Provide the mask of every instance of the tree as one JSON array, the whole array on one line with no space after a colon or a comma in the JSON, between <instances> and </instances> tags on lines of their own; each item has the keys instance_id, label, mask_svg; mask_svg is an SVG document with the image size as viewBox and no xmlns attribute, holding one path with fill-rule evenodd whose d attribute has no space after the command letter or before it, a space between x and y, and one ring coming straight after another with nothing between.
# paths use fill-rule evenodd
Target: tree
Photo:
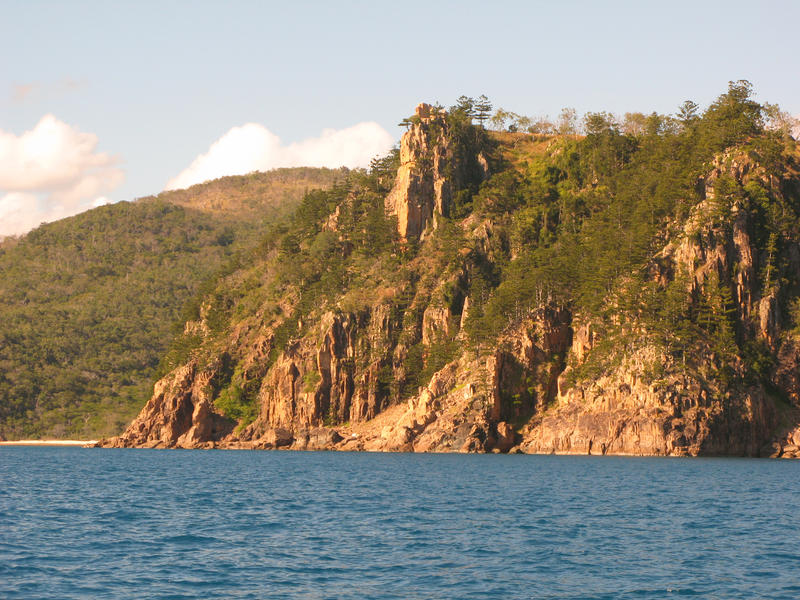
<instances>
[{"instance_id":1,"label":"tree","mask_svg":"<svg viewBox=\"0 0 800 600\"><path fill-rule=\"evenodd\" d=\"M560 135L576 135L578 131L577 111L573 108L563 108L559 116L556 126L556 132Z\"/></svg>"},{"instance_id":2,"label":"tree","mask_svg":"<svg viewBox=\"0 0 800 600\"><path fill-rule=\"evenodd\" d=\"M642 135L645 131L647 117L642 112L637 112L631 113L629 112L624 115L621 128L624 134L636 136Z\"/></svg>"},{"instance_id":3,"label":"tree","mask_svg":"<svg viewBox=\"0 0 800 600\"><path fill-rule=\"evenodd\" d=\"M530 128L533 122L532 119L524 115L517 115L514 125L518 130L525 131L529 131Z\"/></svg>"},{"instance_id":4,"label":"tree","mask_svg":"<svg viewBox=\"0 0 800 600\"><path fill-rule=\"evenodd\" d=\"M501 131L505 129L506 123L511 117L515 113L512 113L502 108L498 108L495 112L489 119L489 123L491 123L492 127L495 131Z\"/></svg>"},{"instance_id":5,"label":"tree","mask_svg":"<svg viewBox=\"0 0 800 600\"><path fill-rule=\"evenodd\" d=\"M512 113L501 108L498 108L489 120L491 125L494 130L500 131L504 129L506 121L510 119Z\"/></svg>"},{"instance_id":6,"label":"tree","mask_svg":"<svg viewBox=\"0 0 800 600\"><path fill-rule=\"evenodd\" d=\"M614 117L610 113L604 112L599 112L595 113L589 112L584 116L584 128L587 135L599 135L605 132L616 129L616 125Z\"/></svg>"},{"instance_id":7,"label":"tree","mask_svg":"<svg viewBox=\"0 0 800 600\"><path fill-rule=\"evenodd\" d=\"M520 115L511 111L507 111L499 107L494 114L489 120L494 130L501 131L505 129L512 132L521 131L527 131L531 133L538 133L530 130L534 124L532 119L524 115Z\"/></svg>"},{"instance_id":8,"label":"tree","mask_svg":"<svg viewBox=\"0 0 800 600\"><path fill-rule=\"evenodd\" d=\"M704 119L707 123L707 140L712 150L721 150L743 141L762 132L764 128L763 107L758 103L751 99L753 93L752 84L747 80L729 81L729 90L710 105L704 115Z\"/></svg>"},{"instance_id":9,"label":"tree","mask_svg":"<svg viewBox=\"0 0 800 600\"><path fill-rule=\"evenodd\" d=\"M737 349L734 327L736 311L733 299L733 295L728 284L720 279L717 273L713 271L703 284L702 293L698 310L698 324L703 330L713 352L721 365L726 366L737 353Z\"/></svg>"},{"instance_id":10,"label":"tree","mask_svg":"<svg viewBox=\"0 0 800 600\"><path fill-rule=\"evenodd\" d=\"M678 111L677 118L685 128L698 118L698 112L699 106L694 102L690 100L686 100L680 106Z\"/></svg>"},{"instance_id":11,"label":"tree","mask_svg":"<svg viewBox=\"0 0 800 600\"><path fill-rule=\"evenodd\" d=\"M539 134L550 134L554 133L555 129L553 124L548 117L540 117L530 123L527 129L530 133Z\"/></svg>"},{"instance_id":12,"label":"tree","mask_svg":"<svg viewBox=\"0 0 800 600\"><path fill-rule=\"evenodd\" d=\"M473 98L462 95L457 100L457 104L449 110L452 113L456 112L461 114L470 120L475 116L475 101Z\"/></svg>"},{"instance_id":13,"label":"tree","mask_svg":"<svg viewBox=\"0 0 800 600\"><path fill-rule=\"evenodd\" d=\"M377 156L371 160L369 169L370 173L381 177L386 176L393 176L396 172L400 164L399 152L399 148L396 146L391 149L387 155L383 156Z\"/></svg>"},{"instance_id":14,"label":"tree","mask_svg":"<svg viewBox=\"0 0 800 600\"><path fill-rule=\"evenodd\" d=\"M782 111L777 104L764 103L763 108L764 116L766 120L766 129L777 133L782 137L786 138L797 134L800 129L800 120L791 116L789 113Z\"/></svg>"},{"instance_id":15,"label":"tree","mask_svg":"<svg viewBox=\"0 0 800 600\"><path fill-rule=\"evenodd\" d=\"M483 127L485 121L488 119L491 113L492 105L488 98L484 95L481 95L474 103L474 116Z\"/></svg>"},{"instance_id":16,"label":"tree","mask_svg":"<svg viewBox=\"0 0 800 600\"><path fill-rule=\"evenodd\" d=\"M776 269L775 268L776 256L778 248L778 232L774 231L770 233L767 241L767 245L765 249L766 258L764 272L763 295L765 296L769 294L773 285L773 276Z\"/></svg>"}]
</instances>

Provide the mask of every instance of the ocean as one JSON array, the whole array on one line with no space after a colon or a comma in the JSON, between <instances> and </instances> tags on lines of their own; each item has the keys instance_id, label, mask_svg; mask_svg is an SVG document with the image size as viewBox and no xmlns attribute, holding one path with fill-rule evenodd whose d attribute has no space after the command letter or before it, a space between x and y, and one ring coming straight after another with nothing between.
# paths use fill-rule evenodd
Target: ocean
<instances>
[{"instance_id":1,"label":"ocean","mask_svg":"<svg viewBox=\"0 0 800 600\"><path fill-rule=\"evenodd\" d=\"M0 447L0 598L110 598L469 599L766 598L800 598L800 462L725 458L700 459L500 455L441 455L170 450L111 450L50 447Z\"/></svg>"}]
</instances>

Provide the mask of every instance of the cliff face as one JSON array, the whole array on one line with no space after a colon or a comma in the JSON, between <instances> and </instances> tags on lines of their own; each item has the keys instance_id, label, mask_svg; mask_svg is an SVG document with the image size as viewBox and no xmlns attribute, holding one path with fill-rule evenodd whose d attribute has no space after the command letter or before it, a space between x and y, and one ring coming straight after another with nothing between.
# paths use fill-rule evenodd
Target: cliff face
<instances>
[{"instance_id":1,"label":"cliff face","mask_svg":"<svg viewBox=\"0 0 800 600\"><path fill-rule=\"evenodd\" d=\"M386 392L380 387L379 374L383 366L391 363L392 334L399 326L387 305L380 305L355 315L328 312L323 314L315 331L286 348L264 379L259 392L260 418L246 431L246 436L257 437L274 426L301 430L334 423L359 422L375 417L386 405Z\"/></svg>"},{"instance_id":2,"label":"cliff face","mask_svg":"<svg viewBox=\"0 0 800 600\"><path fill-rule=\"evenodd\" d=\"M297 298L259 311L259 318L234 327L213 347L212 360L194 358L159 381L142 413L121 436L103 443L116 446L274 448L436 452L510 452L602 454L800 456L800 342L783 311L800 281L800 247L794 239L764 248L760 209L748 200L757 183L788 206L786 182L768 173L745 154L733 152L717 158L698 185L702 193L684 221L666 223L660 249L645 266L647 285L676 299L678 308L715 335L681 335L633 310L623 314L618 301L610 298L602 316L580 314L571 304L543 294L533 309L521 310L492 343L472 344L467 331L472 312L481 310L487 292L479 284L501 261L508 243L507 222L475 213L456 223L457 234L437 234L467 176L464 148L455 143L446 115L420 104L416 121L402 138L397 178L383 203L386 213L395 217L401 240L421 240L420 253L407 267L410 275L364 292L359 306L347 307L346 297L307 310L280 343L278 333ZM238 376L249 382L255 418L238 426L235 418L224 417L219 398ZM323 231L342 239L348 199L324 219ZM761 378L750 377L742 349L759 355L764 365ZM205 316L191 329L209 337ZM231 377L230 361L237 362L240 375ZM482 154L476 154L471 164L488 164ZM724 319L711 324L715 305ZM621 276L618 286L633 285Z\"/></svg>"},{"instance_id":3,"label":"cliff face","mask_svg":"<svg viewBox=\"0 0 800 600\"><path fill-rule=\"evenodd\" d=\"M209 393L208 384L214 370L199 372L196 364L193 362L177 369L155 384L153 395L137 417L119 437L108 440L108 447L195 447L204 445L208 441L221 439L229 435L233 430L235 423L221 415L214 409Z\"/></svg>"},{"instance_id":4,"label":"cliff face","mask_svg":"<svg viewBox=\"0 0 800 600\"><path fill-rule=\"evenodd\" d=\"M789 291L778 283L767 289L757 275L769 257L762 256L752 240L752 215L741 198L732 203L728 220L720 220L716 186L723 177L741 186L770 179L744 155L726 155L716 161L704 181L705 200L696 205L684 226L654 259L651 267L654 278L662 284L684 285L685 298L694 309L715 285L730 291L736 334L747 344L759 343L780 357L769 374L775 389L788 396L790 407L775 401L776 391L771 394L762 383L754 382L725 387L719 383L721 365L712 345L700 345L692 370L677 362L659 345L648 344L645 336L632 346L618 350L619 364L596 378L569 377L573 369L578 369L597 342L590 323L581 325L570 353L571 368L560 377L557 403L526 425L522 447L525 452L656 455L720 455L771 456L797 452L792 433L780 440L776 428L784 421L796 422L797 390L795 381L800 368L794 335L781 331L778 298ZM786 281L797 281L800 276L794 256L797 244L786 247ZM735 358L724 367L739 371L744 366ZM631 330L643 325L632 323Z\"/></svg>"},{"instance_id":5,"label":"cliff face","mask_svg":"<svg viewBox=\"0 0 800 600\"><path fill-rule=\"evenodd\" d=\"M542 453L658 455L727 455L760 456L773 454L768 444L777 422L776 408L763 389L756 387L741 390L736 393L716 396L708 390L708 385L692 377L682 377L676 365L669 365L677 371L657 381L650 381L647 372L651 365L668 359L652 348L641 348L629 357L613 372L562 391L554 406L529 424L523 434L522 448L525 452Z\"/></svg>"},{"instance_id":6,"label":"cliff face","mask_svg":"<svg viewBox=\"0 0 800 600\"><path fill-rule=\"evenodd\" d=\"M397 216L399 233L402 239L416 240L422 238L429 226L435 229L438 224L437 217L449 217L452 206L454 191L462 187L468 178L466 161L455 152L455 148L448 141L450 127L444 112L423 103L416 107L416 120L402 137L400 147L400 164L394 186L385 199L386 213ZM489 168L485 156L479 155L474 157L482 169L478 176L482 178L488 176Z\"/></svg>"}]
</instances>

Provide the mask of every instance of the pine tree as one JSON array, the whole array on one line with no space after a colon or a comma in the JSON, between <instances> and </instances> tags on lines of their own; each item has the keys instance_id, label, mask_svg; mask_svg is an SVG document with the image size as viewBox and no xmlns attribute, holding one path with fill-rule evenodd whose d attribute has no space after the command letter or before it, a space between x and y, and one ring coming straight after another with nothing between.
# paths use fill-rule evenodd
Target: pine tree
<instances>
[{"instance_id":1,"label":"pine tree","mask_svg":"<svg viewBox=\"0 0 800 600\"><path fill-rule=\"evenodd\" d=\"M475 101L473 98L462 95L457 100L457 104L451 108L451 113L458 112L462 114L470 120L475 116Z\"/></svg>"},{"instance_id":2,"label":"pine tree","mask_svg":"<svg viewBox=\"0 0 800 600\"><path fill-rule=\"evenodd\" d=\"M482 127L485 123L485 121L489 118L492 109L492 105L488 98L484 95L481 95L474 104L474 115Z\"/></svg>"}]
</instances>

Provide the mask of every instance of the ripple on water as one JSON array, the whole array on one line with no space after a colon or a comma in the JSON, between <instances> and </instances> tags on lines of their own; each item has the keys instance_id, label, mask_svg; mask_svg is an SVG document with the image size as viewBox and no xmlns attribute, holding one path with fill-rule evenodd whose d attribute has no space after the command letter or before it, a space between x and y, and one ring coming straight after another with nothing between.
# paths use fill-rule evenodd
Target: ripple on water
<instances>
[{"instance_id":1,"label":"ripple on water","mask_svg":"<svg viewBox=\"0 0 800 600\"><path fill-rule=\"evenodd\" d=\"M800 489L800 463L719 459L598 459L579 457L412 455L242 452L92 451L75 448L2 448L0 456L0 598L56 597L61 598L295 598L299 599L426 598L800 598L797 541L800 537L800 514L793 508Z\"/></svg>"}]
</instances>

